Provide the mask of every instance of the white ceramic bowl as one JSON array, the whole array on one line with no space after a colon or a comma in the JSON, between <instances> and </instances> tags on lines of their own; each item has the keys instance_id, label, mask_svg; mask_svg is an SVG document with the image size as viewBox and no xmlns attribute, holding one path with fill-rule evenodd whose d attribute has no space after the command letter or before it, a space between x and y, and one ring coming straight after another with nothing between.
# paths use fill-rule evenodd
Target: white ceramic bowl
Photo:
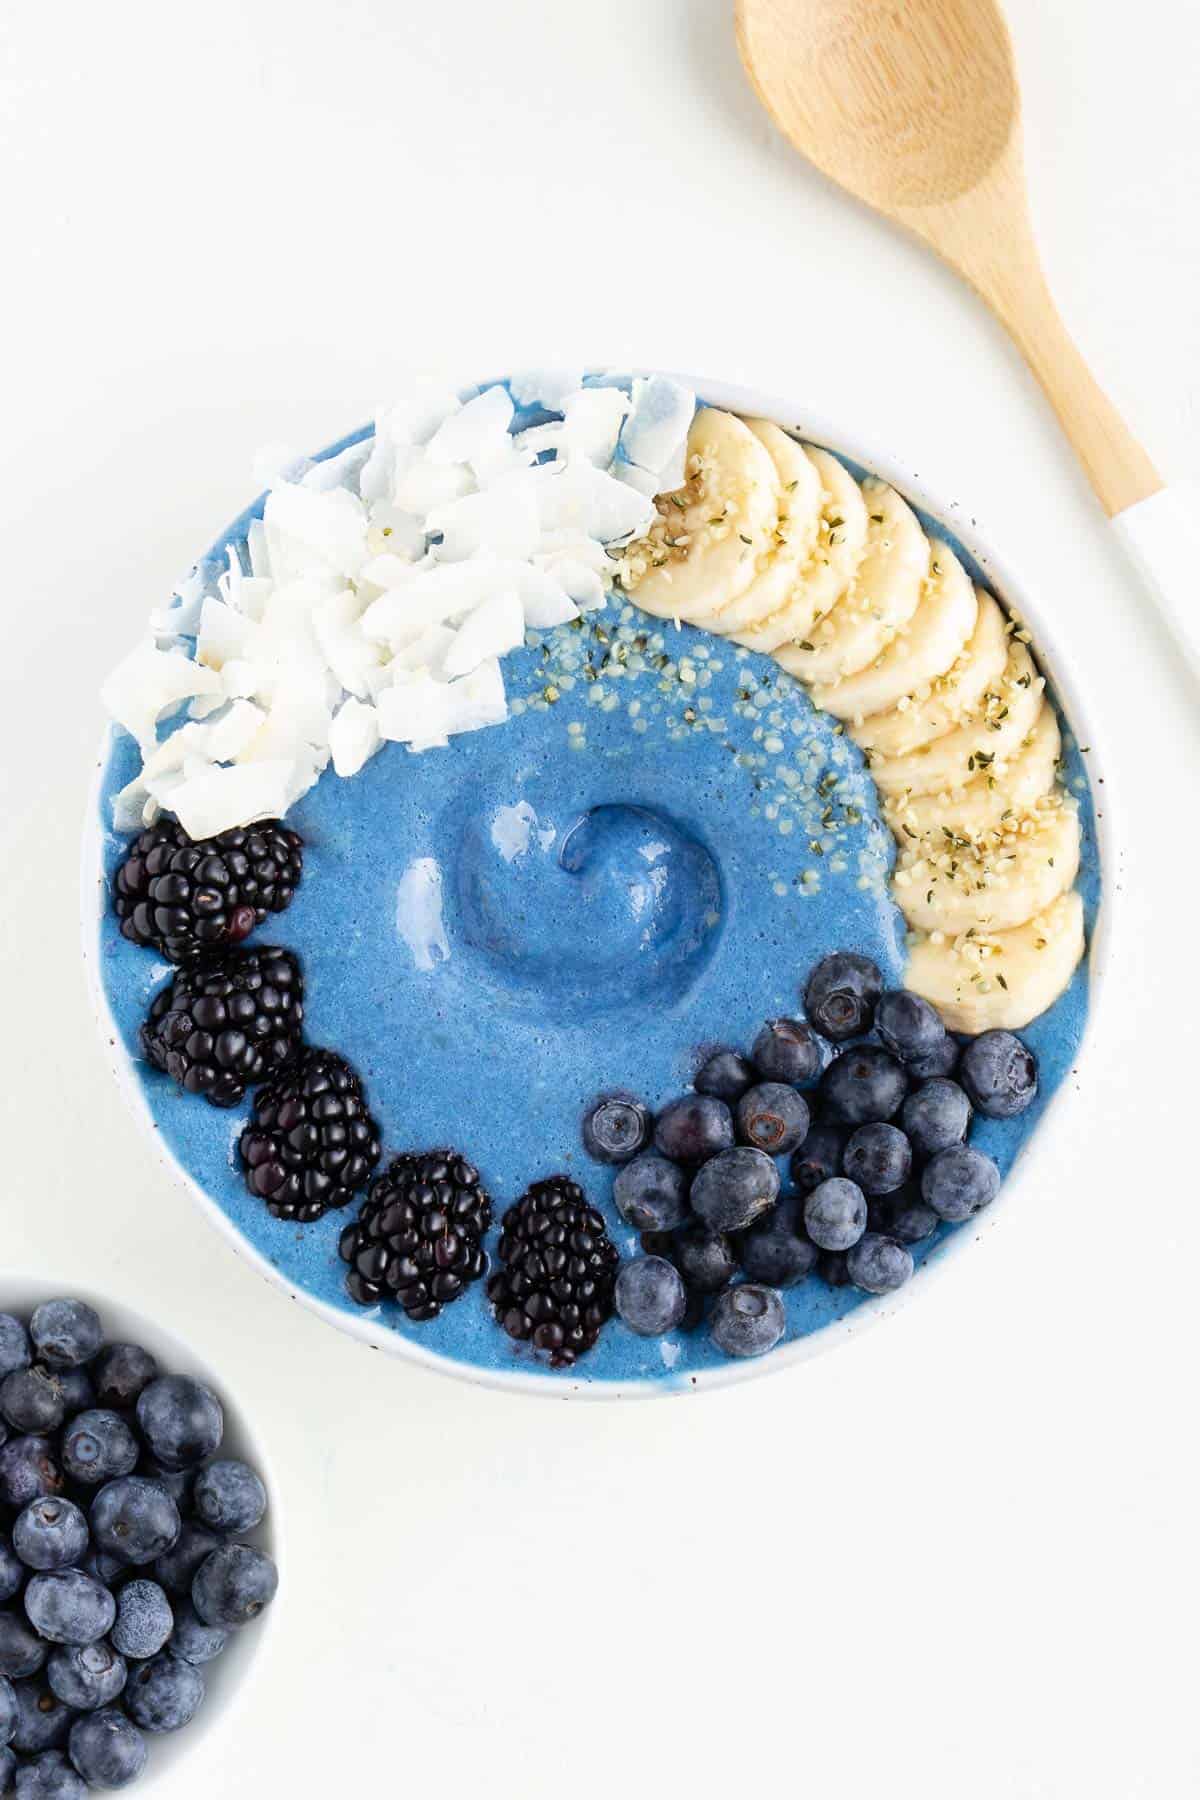
<instances>
[{"instance_id":1,"label":"white ceramic bowl","mask_svg":"<svg viewBox=\"0 0 1200 1800\"><path fill-rule=\"evenodd\" d=\"M589 1381L568 1375L552 1380L522 1369L487 1368L437 1355L370 1318L341 1311L295 1286L240 1234L223 1211L172 1155L158 1129L113 1020L98 973L98 928L108 897L100 872L103 863L98 798L109 744L101 744L82 850L83 951L96 1019L118 1086L156 1152L226 1240L268 1280L335 1326L377 1349L481 1385L557 1399L622 1400L665 1397L728 1385L772 1373L830 1348L898 1310L922 1293L935 1272L953 1265L966 1250L1000 1223L1040 1162L1040 1151L1057 1135L1070 1108L1071 1083L1063 1081L1005 1181L1000 1201L977 1219L953 1232L911 1282L894 1294L863 1301L846 1316L809 1335L789 1341L761 1359L735 1360L696 1372L685 1380ZM672 374L714 406L771 420L835 451L887 481L964 544L1005 606L1029 625L1035 651L1070 730L1090 747L1089 770L1094 797L1104 780L1104 805L1097 808L1096 833L1103 889L1097 918L1089 940L1089 1006L1077 1070L1094 1039L1096 1013L1104 991L1114 897L1113 789L1096 735L1070 672L1071 665L1035 589L994 548L974 516L933 490L901 461L865 438L777 395L675 370Z\"/></svg>"},{"instance_id":2,"label":"white ceramic bowl","mask_svg":"<svg viewBox=\"0 0 1200 1800\"><path fill-rule=\"evenodd\" d=\"M268 1491L268 1511L261 1525L244 1539L270 1554L280 1569L279 1594L259 1620L231 1636L225 1651L202 1669L206 1684L206 1698L192 1723L176 1733L147 1734L149 1757L143 1774L129 1791L139 1796L164 1795L179 1764L197 1753L204 1742L228 1727L263 1665L286 1603L286 1575L278 1484L263 1442L251 1429L224 1372L210 1368L184 1341L153 1321L102 1294L73 1283L64 1284L6 1272L0 1276L0 1310L28 1321L39 1303L64 1296L88 1302L100 1316L107 1342L137 1342L156 1358L163 1373L181 1373L203 1381L219 1397L224 1411L225 1429L221 1453L240 1458L256 1470Z\"/></svg>"}]
</instances>

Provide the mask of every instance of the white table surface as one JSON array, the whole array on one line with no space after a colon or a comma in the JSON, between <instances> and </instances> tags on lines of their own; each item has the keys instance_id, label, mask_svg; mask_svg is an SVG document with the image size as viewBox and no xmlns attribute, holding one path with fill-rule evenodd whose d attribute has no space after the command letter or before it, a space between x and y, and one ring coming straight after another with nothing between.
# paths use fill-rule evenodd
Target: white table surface
<instances>
[{"instance_id":1,"label":"white table surface","mask_svg":"<svg viewBox=\"0 0 1200 1800\"><path fill-rule=\"evenodd\" d=\"M248 1708L169 1782L176 1800L360 1793L521 1796L776 1793L924 1800L1178 1800L1195 1791L1196 1284L1200 1269L1197 1151L1197 697L1127 573L1034 385L995 326L934 262L807 173L757 111L734 57L727 0L343 0L61 1L0 14L0 339L3 343L2 974L3 1264L85 1281L156 1313L232 1374L268 1440L285 1486L291 1558L287 1623ZM1065 1128L982 1244L890 1325L774 1379L674 1405L571 1408L497 1395L407 1369L331 1332L239 1263L163 1173L118 1101L89 1016L77 958L77 845L105 667L180 571L251 492L251 453L270 438L317 446L361 419L415 367L471 376L557 357L689 367L782 391L873 436L987 522L996 543L1036 578L1102 731L1124 852L1124 911L1107 1006ZM1186 0L1009 0L1025 85L1034 209L1061 304L1100 374L1170 476L1200 469L1200 12Z\"/></svg>"}]
</instances>

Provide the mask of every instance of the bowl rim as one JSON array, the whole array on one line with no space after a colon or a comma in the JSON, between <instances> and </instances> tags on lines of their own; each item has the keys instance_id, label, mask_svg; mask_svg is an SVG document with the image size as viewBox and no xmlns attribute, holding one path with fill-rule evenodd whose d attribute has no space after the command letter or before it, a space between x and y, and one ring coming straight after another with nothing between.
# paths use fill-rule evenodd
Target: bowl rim
<instances>
[{"instance_id":1,"label":"bowl rim","mask_svg":"<svg viewBox=\"0 0 1200 1800\"><path fill-rule=\"evenodd\" d=\"M118 727L108 724L89 789L81 856L81 921L84 967L93 1013L120 1092L166 1168L235 1251L266 1280L337 1329L378 1350L473 1385L552 1399L601 1401L662 1399L708 1391L773 1374L822 1354L899 1311L1010 1212L1014 1190L1026 1189L1030 1171L1070 1110L1067 1080L1061 1081L1034 1133L1018 1152L1004 1185L1003 1204L991 1207L968 1231L957 1230L910 1282L893 1294L868 1299L816 1331L778 1346L764 1357L739 1360L679 1377L608 1381L569 1376L562 1380L522 1369L487 1368L429 1350L366 1315L354 1317L292 1283L235 1225L167 1147L126 1052L99 975L98 935L107 901L99 805L106 765ZM1088 1000L1074 1068L1078 1070L1095 1045L1097 1019L1106 990L1116 894L1112 779L1057 638L1037 600L1030 601L1032 584L995 550L977 514L944 497L893 454L804 406L790 406L777 394L692 373L635 368L612 371L618 377L663 373L691 388L706 405L768 419L855 462L884 479L957 537L979 564L1004 606L1031 626L1036 651L1050 678L1068 729L1089 746L1089 778L1102 880L1096 918L1087 946ZM500 378L490 377L460 390L466 399ZM1104 784L1103 807L1095 791Z\"/></svg>"},{"instance_id":2,"label":"bowl rim","mask_svg":"<svg viewBox=\"0 0 1200 1800\"><path fill-rule=\"evenodd\" d=\"M261 1676L288 1605L288 1559L281 1484L270 1447L250 1424L250 1415L235 1384L215 1370L191 1340L118 1294L101 1291L88 1280L52 1280L23 1266L0 1274L0 1312L13 1312L27 1319L42 1301L67 1297L87 1302L96 1310L105 1328L104 1343L139 1341L153 1353L163 1373L183 1373L201 1381L215 1392L242 1452L251 1462L267 1490L268 1509L257 1532L279 1571L278 1596L248 1633L240 1634L236 1642L248 1645L244 1665L231 1689L214 1708L206 1698L194 1721L183 1732L150 1737L148 1762L136 1788L139 1794L154 1792L155 1786L176 1779L176 1767L182 1757L237 1721L252 1686Z\"/></svg>"}]
</instances>

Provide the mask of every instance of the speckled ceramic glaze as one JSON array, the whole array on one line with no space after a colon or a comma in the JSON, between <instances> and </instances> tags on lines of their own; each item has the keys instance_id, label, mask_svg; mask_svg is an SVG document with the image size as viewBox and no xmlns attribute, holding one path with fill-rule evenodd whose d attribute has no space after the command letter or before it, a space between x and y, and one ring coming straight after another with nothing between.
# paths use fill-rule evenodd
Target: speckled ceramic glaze
<instances>
[{"instance_id":1,"label":"speckled ceramic glaze","mask_svg":"<svg viewBox=\"0 0 1200 1800\"><path fill-rule=\"evenodd\" d=\"M512 720L417 756L392 743L349 782L328 773L288 817L307 842L304 879L292 908L261 926L256 939L292 948L304 963L308 1039L343 1052L361 1071L389 1153L454 1144L478 1164L499 1215L536 1178L569 1171L601 1208L623 1253L637 1246L611 1204L612 1172L589 1162L580 1146L580 1114L599 1091L628 1090L656 1107L686 1087L706 1048L748 1046L764 1018L797 1013L806 970L833 948L864 950L898 984L904 964L904 926L886 891L893 849L857 748L776 664L690 628L663 628L615 598L605 612L543 634L504 661ZM394 1306L361 1310L346 1296L337 1244L347 1213L305 1227L276 1222L244 1188L235 1149L249 1106L226 1113L185 1095L138 1057L137 1030L168 967L120 937L104 888L127 842L109 830L111 798L139 766L134 742L116 732L105 749L85 863L87 948L122 1080L169 1158L226 1231L286 1288L373 1342L455 1372L551 1394L667 1393L774 1367L894 1304L810 1280L786 1293L787 1334L777 1351L753 1364L730 1364L700 1330L641 1340L615 1318L573 1371L552 1371L493 1323L481 1282L433 1322L413 1325ZM1022 1034L1041 1061L1040 1098L1019 1121L977 1121L971 1138L1009 1173L1076 1060L1089 1006L1100 892L1100 846L1087 765L1064 715L1065 781L1079 797L1084 840L1081 880L1092 950L1061 1000ZM1035 605L993 570L973 533L950 529L903 473L856 450L855 473L868 463L916 504L926 530L950 540L971 571L1029 622L1052 685L1056 670ZM771 417L842 453L836 434L759 396L695 381L708 402ZM977 1221L918 1246L913 1295L950 1250L981 1231ZM213 555L241 539L261 500L216 541Z\"/></svg>"}]
</instances>

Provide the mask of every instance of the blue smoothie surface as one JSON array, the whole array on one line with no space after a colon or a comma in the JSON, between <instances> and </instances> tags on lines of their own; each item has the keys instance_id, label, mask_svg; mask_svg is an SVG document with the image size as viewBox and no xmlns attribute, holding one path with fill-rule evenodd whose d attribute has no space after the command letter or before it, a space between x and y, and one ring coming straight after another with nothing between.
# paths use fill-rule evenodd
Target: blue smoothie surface
<instances>
[{"instance_id":1,"label":"blue smoothie surface","mask_svg":"<svg viewBox=\"0 0 1200 1800\"><path fill-rule=\"evenodd\" d=\"M876 959L889 986L903 983L905 926L886 889L894 851L859 750L776 664L691 628L663 627L614 594L605 610L530 638L502 664L513 717L418 755L391 743L348 781L328 771L287 817L306 842L304 876L290 909L263 922L249 942L287 946L303 963L307 1040L339 1051L361 1072L385 1155L452 1145L477 1164L493 1202L492 1257L503 1212L537 1178L568 1172L602 1211L623 1255L640 1249L612 1202L613 1171L589 1161L580 1142L581 1115L598 1093L630 1092L656 1108L687 1088L705 1053L722 1044L747 1050L765 1018L799 1015L807 970L830 950L855 949ZM677 1385L725 1361L703 1327L643 1340L614 1317L572 1371L555 1371L493 1322L482 1280L432 1322L412 1324L394 1304L362 1310L347 1297L337 1241L354 1208L305 1226L276 1221L243 1184L236 1148L251 1102L227 1112L185 1094L141 1058L137 1030L171 969L152 952L128 943L109 909L100 924L100 977L118 1029L165 1145L247 1242L297 1289L457 1363L542 1374L548 1383L640 1380ZM1021 1034L1040 1060L1040 1096L1019 1120L975 1120L970 1139L1008 1172L1076 1058L1089 1001L1086 957L1064 996ZM788 1341L817 1332L869 1298L812 1278L784 1293ZM1101 886L1092 800L1083 758L1064 723L1064 781L1079 800L1084 843L1079 884L1091 933ZM111 799L140 769L136 743L114 730L100 785L105 876L110 879L130 840L111 831ZM208 553L218 561L263 510L262 496ZM983 571L940 523L920 513L925 529L950 543L978 582ZM920 1273L960 1227L945 1227L913 1253Z\"/></svg>"}]
</instances>

